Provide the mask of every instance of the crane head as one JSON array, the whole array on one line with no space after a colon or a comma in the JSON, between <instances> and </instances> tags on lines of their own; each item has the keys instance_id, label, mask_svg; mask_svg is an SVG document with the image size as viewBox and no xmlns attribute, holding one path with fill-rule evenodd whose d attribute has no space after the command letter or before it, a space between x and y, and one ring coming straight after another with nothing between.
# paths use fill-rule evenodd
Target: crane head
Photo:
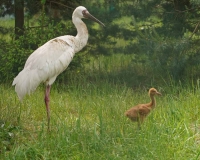
<instances>
[{"instance_id":1,"label":"crane head","mask_svg":"<svg viewBox=\"0 0 200 160\"><path fill-rule=\"evenodd\" d=\"M78 6L80 7L77 7L74 11L73 15L80 18L84 18L92 20L96 22L105 27L105 25L100 21L92 15L90 14L88 10L84 7L82 6Z\"/></svg>"},{"instance_id":2,"label":"crane head","mask_svg":"<svg viewBox=\"0 0 200 160\"><path fill-rule=\"evenodd\" d=\"M150 88L149 91L149 95L157 95L155 94L159 95L163 95L154 88Z\"/></svg>"}]
</instances>

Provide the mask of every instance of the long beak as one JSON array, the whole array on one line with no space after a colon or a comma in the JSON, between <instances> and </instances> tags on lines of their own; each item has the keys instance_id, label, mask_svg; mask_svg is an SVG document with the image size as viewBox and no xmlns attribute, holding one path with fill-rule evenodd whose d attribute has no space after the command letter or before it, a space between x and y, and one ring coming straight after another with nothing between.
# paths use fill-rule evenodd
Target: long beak
<instances>
[{"instance_id":1,"label":"long beak","mask_svg":"<svg viewBox=\"0 0 200 160\"><path fill-rule=\"evenodd\" d=\"M103 23L93 16L87 11L86 11L84 15L84 17L94 21L98 23L104 27L106 26L103 24Z\"/></svg>"},{"instance_id":2,"label":"long beak","mask_svg":"<svg viewBox=\"0 0 200 160\"><path fill-rule=\"evenodd\" d=\"M161 95L163 95L159 92L156 92L156 94Z\"/></svg>"}]
</instances>

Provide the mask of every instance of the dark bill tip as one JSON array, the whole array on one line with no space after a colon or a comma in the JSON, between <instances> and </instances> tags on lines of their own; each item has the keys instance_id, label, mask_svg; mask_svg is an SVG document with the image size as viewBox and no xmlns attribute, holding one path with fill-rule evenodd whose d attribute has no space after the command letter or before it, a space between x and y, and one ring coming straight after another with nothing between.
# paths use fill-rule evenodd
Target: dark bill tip
<instances>
[{"instance_id":1,"label":"dark bill tip","mask_svg":"<svg viewBox=\"0 0 200 160\"><path fill-rule=\"evenodd\" d=\"M100 21L92 15L86 10L84 11L83 12L84 17L88 19L93 20L93 21L98 23L104 27L106 26Z\"/></svg>"}]
</instances>

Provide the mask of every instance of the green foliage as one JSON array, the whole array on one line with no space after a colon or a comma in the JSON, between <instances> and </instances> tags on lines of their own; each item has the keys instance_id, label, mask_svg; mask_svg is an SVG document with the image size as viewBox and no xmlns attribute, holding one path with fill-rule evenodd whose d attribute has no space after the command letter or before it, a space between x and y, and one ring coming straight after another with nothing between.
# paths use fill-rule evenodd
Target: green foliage
<instances>
[{"instance_id":1,"label":"green foliage","mask_svg":"<svg viewBox=\"0 0 200 160\"><path fill-rule=\"evenodd\" d=\"M15 133L16 127L10 124L7 124L1 120L0 123L0 154L4 155L2 154L4 153L11 150L13 145L14 145L15 140L14 139L15 137L14 136L16 132Z\"/></svg>"},{"instance_id":2,"label":"green foliage","mask_svg":"<svg viewBox=\"0 0 200 160\"><path fill-rule=\"evenodd\" d=\"M7 14L13 14L14 10L13 0L1 0L0 3L0 17L3 16L5 16Z\"/></svg>"},{"instance_id":3,"label":"green foliage","mask_svg":"<svg viewBox=\"0 0 200 160\"><path fill-rule=\"evenodd\" d=\"M0 53L1 67L0 72L2 76L1 77L1 81L6 81L13 77L21 68L22 70L22 64L24 63L24 59L27 58L28 53L29 55L30 50L22 48L21 45L20 41L15 41L14 43L10 43L10 44L3 42L1 42L2 46L3 46L0 51L1 55Z\"/></svg>"},{"instance_id":4,"label":"green foliage","mask_svg":"<svg viewBox=\"0 0 200 160\"><path fill-rule=\"evenodd\" d=\"M171 38L163 38L156 32L154 28L149 28L142 32L138 30L138 38L142 47L138 50L142 53L139 55L137 55L140 60L143 56L143 60L142 62L150 67L155 70L156 73L163 73L163 71L167 71L172 75L174 79L179 80L183 80L184 76L185 78L187 73L187 68L195 67L196 66L197 68L197 64L193 63L191 63L194 59L193 60L190 58L197 54L198 54L199 51L193 49L194 45L188 38L179 38L175 39ZM161 75L166 76L166 73Z\"/></svg>"},{"instance_id":5,"label":"green foliage","mask_svg":"<svg viewBox=\"0 0 200 160\"><path fill-rule=\"evenodd\" d=\"M104 23L107 27L103 28L93 22L86 20L84 20L88 27L89 33L90 35L87 47L82 50L81 53L76 55L69 67L75 69L79 72L81 67L89 60L88 56L93 56L97 57L100 55L110 56L114 54L131 54L134 58L133 63L137 63L152 68L156 74L162 75L162 77L166 77L169 75L178 80L188 79L192 69L192 77L196 78L200 75L198 74L200 58L199 57L199 47L198 43L199 39L199 21L198 2L190 0L178 0L173 3L172 1L164 0L133 1L127 0L123 1L119 0L109 1L92 1L88 4L85 0L86 7L90 12L92 14ZM36 49L50 39L62 35L68 34L75 35L76 31L72 24L68 21L64 25L63 20L69 20L73 11L65 8L65 2L61 0L54 4L55 6L52 5L52 10L48 10L50 3L49 1L37 1L31 9L32 0L29 0L26 5L29 11L27 11L26 28L25 35L15 42L8 42L10 43L0 42L4 47L0 50L2 65L1 72L4 77L0 79L9 79L15 75L21 70L27 57ZM53 17L51 13L55 9L60 15L52 22ZM36 20L33 15L37 16L37 24L41 28L30 28L33 27L32 23ZM73 5L70 2L70 7L74 7L80 3L80 1L74 1ZM3 33L9 29L0 29ZM31 22L30 17L34 18ZM18 55L12 55L18 52ZM42 9L42 2L44 4ZM9 67L3 65L5 64Z\"/></svg>"},{"instance_id":6,"label":"green foliage","mask_svg":"<svg viewBox=\"0 0 200 160\"><path fill-rule=\"evenodd\" d=\"M112 19L126 19L120 15L124 15L129 16L129 20L132 19L130 23L125 20L121 23L117 23L117 27L112 24L108 26L108 32L103 34L106 38L103 42L105 47L111 42L115 43L125 41L124 46L119 45L115 45L108 47L107 52L112 53L134 54L136 58L135 60L154 69L157 74L162 74L163 77L168 76L168 74L172 75L176 80L182 80L186 78L192 68L198 71L199 67L199 58L197 58L199 54L199 48L197 44L197 39L199 39L198 30L199 24L198 20L199 12L197 12L198 6L196 2L187 0L184 1L180 0L174 2L170 1L160 1L156 0L150 1L131 1L128 0L124 1L115 1L115 7L119 13L117 17L114 17L110 12L110 10L106 11L109 23L110 23ZM109 35L115 38L108 38ZM111 3L106 5L112 5ZM192 75L195 77L198 75Z\"/></svg>"}]
</instances>

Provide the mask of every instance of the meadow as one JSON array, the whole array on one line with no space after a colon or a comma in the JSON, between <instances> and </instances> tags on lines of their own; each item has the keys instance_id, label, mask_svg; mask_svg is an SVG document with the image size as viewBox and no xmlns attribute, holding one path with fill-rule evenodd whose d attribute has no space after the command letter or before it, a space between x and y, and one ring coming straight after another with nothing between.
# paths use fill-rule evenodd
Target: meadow
<instances>
[{"instance_id":1,"label":"meadow","mask_svg":"<svg viewBox=\"0 0 200 160\"><path fill-rule=\"evenodd\" d=\"M135 58L130 55L126 55L120 54L107 57L102 56L92 59L90 63L82 70L73 72L65 71L64 76L61 75L52 87L50 107L51 107L51 131L47 133L47 125L46 112L43 98L44 96L44 86L40 85L34 93L26 97L20 103L10 81L10 83L0 85L0 159L49 159L90 160L95 159L130 160L200 160L200 129L199 122L200 87L199 81L183 83L176 83L170 78L166 79L161 76L153 75L149 67L139 64L133 64L131 60ZM149 87L154 87L163 94L156 98L157 102L157 106L147 118L140 131L136 125L124 116L124 112L131 107L139 103L149 102L148 91Z\"/></svg>"}]
</instances>

